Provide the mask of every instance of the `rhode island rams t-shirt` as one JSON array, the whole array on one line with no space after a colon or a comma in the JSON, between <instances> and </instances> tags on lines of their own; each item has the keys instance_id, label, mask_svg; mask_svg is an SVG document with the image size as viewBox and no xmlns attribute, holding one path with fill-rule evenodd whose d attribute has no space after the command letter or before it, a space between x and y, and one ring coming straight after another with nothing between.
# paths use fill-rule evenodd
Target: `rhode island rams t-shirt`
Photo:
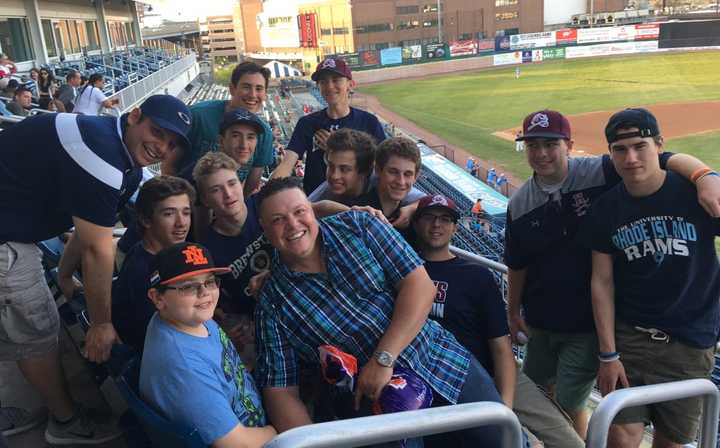
<instances>
[{"instance_id":1,"label":"rhode island rams t-shirt","mask_svg":"<svg viewBox=\"0 0 720 448\"><path fill-rule=\"evenodd\" d=\"M698 203L696 190L690 182L671 172L667 172L666 180L660 189L650 196L639 198L630 196L622 183L617 185L594 204L581 236L590 249L613 255L616 314L617 318L631 325L661 329L684 343L699 348L711 347L716 343L720 324L718 300L720 293L720 281L718 259L715 251L714 240L720 229L719 221L709 216Z\"/></svg>"}]
</instances>

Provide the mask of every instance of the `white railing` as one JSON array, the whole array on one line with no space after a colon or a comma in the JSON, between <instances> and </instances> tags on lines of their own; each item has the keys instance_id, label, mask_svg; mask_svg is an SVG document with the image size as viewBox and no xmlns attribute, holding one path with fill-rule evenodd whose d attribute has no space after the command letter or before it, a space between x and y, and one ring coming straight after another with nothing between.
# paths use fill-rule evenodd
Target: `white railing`
<instances>
[{"instance_id":1,"label":"white railing","mask_svg":"<svg viewBox=\"0 0 720 448\"><path fill-rule=\"evenodd\" d=\"M714 448L716 444L720 406L720 393L717 388L711 381L704 379L695 379L668 383L634 387L618 390L609 394L602 400L593 414L589 423L587 438L587 448L603 448L607 447L608 432L614 418L622 409L630 407L701 396L704 398L703 403L701 434L697 447L702 448Z\"/></svg>"},{"instance_id":2,"label":"white railing","mask_svg":"<svg viewBox=\"0 0 720 448\"><path fill-rule=\"evenodd\" d=\"M492 402L473 403L366 417L309 425L290 430L279 435L265 445L264 448L345 448L371 445L427 435L454 431L483 426L495 425L500 427L502 438L502 448L520 448L523 442L521 426L513 411L501 404Z\"/></svg>"},{"instance_id":3,"label":"white railing","mask_svg":"<svg viewBox=\"0 0 720 448\"><path fill-rule=\"evenodd\" d=\"M196 55L192 53L165 67L132 84L116 93L110 98L120 98L119 108L122 113L126 112L141 102L148 96L173 80L180 74L192 67L197 61Z\"/></svg>"}]
</instances>

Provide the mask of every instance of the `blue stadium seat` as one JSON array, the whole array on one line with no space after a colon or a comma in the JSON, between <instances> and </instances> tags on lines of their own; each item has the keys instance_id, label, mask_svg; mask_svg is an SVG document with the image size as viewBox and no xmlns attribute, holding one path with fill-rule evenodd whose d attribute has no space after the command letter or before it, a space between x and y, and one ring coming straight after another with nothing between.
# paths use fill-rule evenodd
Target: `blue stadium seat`
<instances>
[{"instance_id":1,"label":"blue stadium seat","mask_svg":"<svg viewBox=\"0 0 720 448\"><path fill-rule=\"evenodd\" d=\"M140 362L139 358L135 357L127 363L121 373L114 377L115 383L130 409L134 413L154 447L207 448L196 429L186 427L169 421L159 414L139 397L139 368Z\"/></svg>"},{"instance_id":2,"label":"blue stadium seat","mask_svg":"<svg viewBox=\"0 0 720 448\"><path fill-rule=\"evenodd\" d=\"M57 237L37 243L37 245L41 250L43 254L43 260L48 268L52 269L58 265L64 249L64 243Z\"/></svg>"}]
</instances>

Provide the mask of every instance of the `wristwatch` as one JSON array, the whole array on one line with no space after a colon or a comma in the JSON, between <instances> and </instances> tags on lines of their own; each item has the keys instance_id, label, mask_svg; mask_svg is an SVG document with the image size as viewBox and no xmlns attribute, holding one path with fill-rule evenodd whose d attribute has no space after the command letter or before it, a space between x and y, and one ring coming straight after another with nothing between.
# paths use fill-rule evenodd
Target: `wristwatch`
<instances>
[{"instance_id":1,"label":"wristwatch","mask_svg":"<svg viewBox=\"0 0 720 448\"><path fill-rule=\"evenodd\" d=\"M381 366L390 368L394 366L395 360L394 356L390 353L386 351L379 351L374 353L374 358Z\"/></svg>"}]
</instances>

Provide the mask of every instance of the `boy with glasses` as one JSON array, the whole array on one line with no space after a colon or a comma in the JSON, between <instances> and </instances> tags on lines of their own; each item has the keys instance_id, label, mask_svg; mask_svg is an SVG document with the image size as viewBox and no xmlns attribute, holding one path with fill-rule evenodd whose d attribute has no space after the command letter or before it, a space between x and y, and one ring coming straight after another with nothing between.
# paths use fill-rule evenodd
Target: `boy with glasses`
<instances>
[{"instance_id":1,"label":"boy with glasses","mask_svg":"<svg viewBox=\"0 0 720 448\"><path fill-rule=\"evenodd\" d=\"M140 395L171 421L196 429L206 444L218 448L241 446L260 448L276 434L272 426L266 425L266 417L254 382L228 337L212 319L219 295L220 280L216 275L230 272L228 267L216 267L208 250L202 246L192 243L180 243L160 251L155 258L156 271L153 275L148 296L158 310L148 327L140 375Z\"/></svg>"}]
</instances>

